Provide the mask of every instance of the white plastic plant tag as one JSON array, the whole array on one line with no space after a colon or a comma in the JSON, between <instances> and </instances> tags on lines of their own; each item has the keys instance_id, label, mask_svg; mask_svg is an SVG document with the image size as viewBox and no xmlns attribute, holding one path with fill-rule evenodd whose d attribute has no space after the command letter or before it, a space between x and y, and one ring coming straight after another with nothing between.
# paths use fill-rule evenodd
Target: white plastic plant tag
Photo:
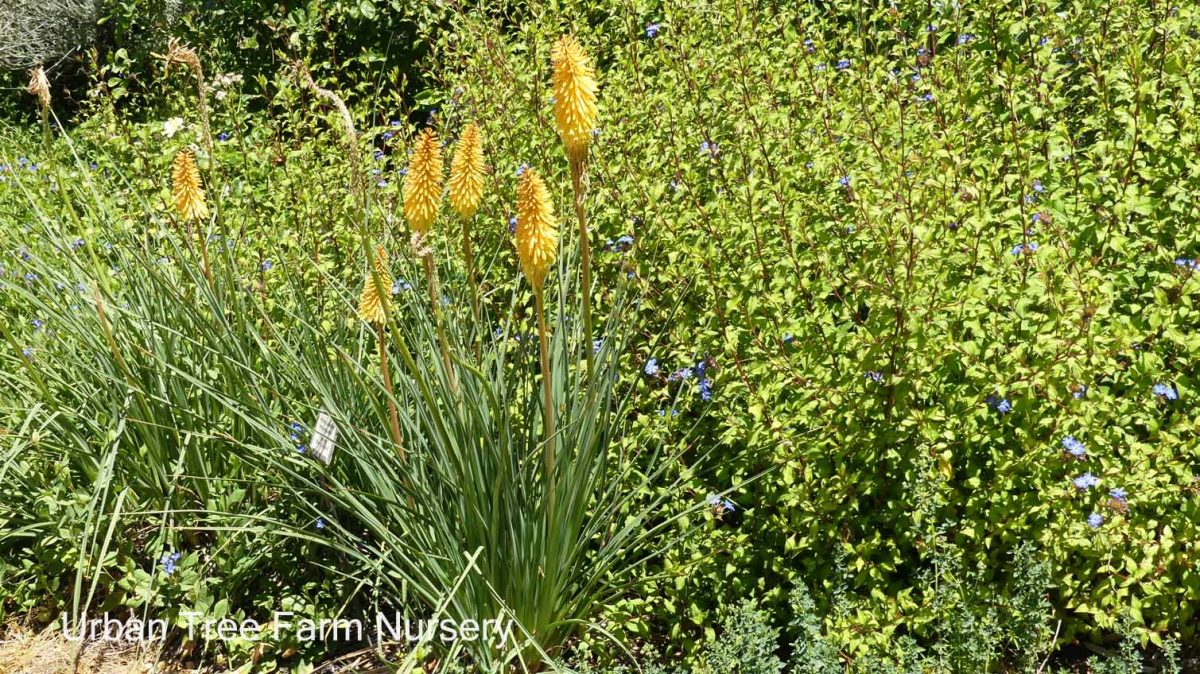
<instances>
[{"instance_id":1,"label":"white plastic plant tag","mask_svg":"<svg viewBox=\"0 0 1200 674\"><path fill-rule=\"evenodd\" d=\"M337 425L325 411L320 411L314 429L310 447L312 455L318 460L327 465L331 463L338 432Z\"/></svg>"}]
</instances>

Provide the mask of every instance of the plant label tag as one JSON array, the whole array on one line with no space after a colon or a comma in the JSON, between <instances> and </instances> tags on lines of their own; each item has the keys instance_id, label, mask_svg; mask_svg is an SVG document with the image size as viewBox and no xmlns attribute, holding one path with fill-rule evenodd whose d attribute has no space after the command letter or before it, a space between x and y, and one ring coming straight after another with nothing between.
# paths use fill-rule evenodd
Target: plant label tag
<instances>
[{"instance_id":1,"label":"plant label tag","mask_svg":"<svg viewBox=\"0 0 1200 674\"><path fill-rule=\"evenodd\" d=\"M310 445L311 452L314 457L326 465L331 464L336 442L338 431L337 425L325 411L320 411L314 429Z\"/></svg>"}]
</instances>

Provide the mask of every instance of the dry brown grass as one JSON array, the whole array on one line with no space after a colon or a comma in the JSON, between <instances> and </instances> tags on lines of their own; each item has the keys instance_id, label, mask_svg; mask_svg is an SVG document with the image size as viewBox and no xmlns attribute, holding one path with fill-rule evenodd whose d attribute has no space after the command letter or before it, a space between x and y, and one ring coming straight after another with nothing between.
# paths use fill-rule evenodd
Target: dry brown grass
<instances>
[{"instance_id":1,"label":"dry brown grass","mask_svg":"<svg viewBox=\"0 0 1200 674\"><path fill-rule=\"evenodd\" d=\"M80 652L78 643L66 640L54 625L38 633L10 624L7 628L0 626L0 674L220 674L214 669L193 669L157 660L154 652L139 651L136 645L120 643L90 643ZM376 660L372 648L335 658L316 668L313 674L382 674L389 670Z\"/></svg>"},{"instance_id":2,"label":"dry brown grass","mask_svg":"<svg viewBox=\"0 0 1200 674\"><path fill-rule=\"evenodd\" d=\"M0 674L153 674L169 672L180 674L186 671L163 666L156 662L153 654L139 653L135 646L124 644L108 644L94 643L88 644L80 651L80 644L68 641L63 636L61 631L51 627L39 633L35 633L17 628L9 628L0 642Z\"/></svg>"}]
</instances>

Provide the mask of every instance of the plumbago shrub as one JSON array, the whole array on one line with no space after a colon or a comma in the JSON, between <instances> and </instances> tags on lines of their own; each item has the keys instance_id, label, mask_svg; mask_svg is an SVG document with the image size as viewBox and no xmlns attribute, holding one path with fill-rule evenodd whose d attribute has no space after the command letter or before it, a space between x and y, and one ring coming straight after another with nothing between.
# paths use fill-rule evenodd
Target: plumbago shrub
<instances>
[{"instance_id":1,"label":"plumbago shrub","mask_svg":"<svg viewBox=\"0 0 1200 674\"><path fill-rule=\"evenodd\" d=\"M609 607L614 630L688 648L716 625L716 607L756 594L782 610L791 587L805 582L828 612L825 625L836 645L852 655L888 645L898 633L929 635L962 605L944 590L970 578L982 588L979 611L998 606L1015 592L1014 553L1031 545L1048 566L1049 625L1061 619L1060 640L1099 639L1126 616L1143 642L1178 633L1191 639L1200 580L1194 566L1197 512L1195 384L1200 256L1195 97L1198 17L1194 7L1080 2L1007 6L946 3L872 9L849 4L755 10L731 2L692 7L628 3L608 14L536 15L512 27L480 13L463 16L439 41L439 63L446 63L444 112L489 120L490 153L499 173L537 160L553 130L544 78L547 34L573 28L600 62L602 112L593 151L594 230L608 274L632 274L647 292L637 311L646 336L630 347L628 371L642 373L642 408L674 415L719 453L680 499L734 489L706 515L708 534L666 560L654 589Z\"/></svg>"}]
</instances>

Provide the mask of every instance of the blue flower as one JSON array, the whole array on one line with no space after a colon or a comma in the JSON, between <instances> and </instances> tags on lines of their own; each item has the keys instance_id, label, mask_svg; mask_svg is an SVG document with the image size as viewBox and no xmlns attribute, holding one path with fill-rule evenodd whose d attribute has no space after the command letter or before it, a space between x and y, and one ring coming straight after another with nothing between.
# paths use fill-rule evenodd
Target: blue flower
<instances>
[{"instance_id":1,"label":"blue flower","mask_svg":"<svg viewBox=\"0 0 1200 674\"><path fill-rule=\"evenodd\" d=\"M376 149L373 153L374 160L378 161L384 159L385 154L381 149Z\"/></svg>"},{"instance_id":2,"label":"blue flower","mask_svg":"<svg viewBox=\"0 0 1200 674\"><path fill-rule=\"evenodd\" d=\"M1089 388L1085 385L1079 385L1072 393L1073 399L1080 400L1085 398Z\"/></svg>"},{"instance_id":3,"label":"blue flower","mask_svg":"<svg viewBox=\"0 0 1200 674\"><path fill-rule=\"evenodd\" d=\"M1091 513L1087 518L1087 524L1090 528L1095 529L1099 528L1103 523L1103 516L1097 513Z\"/></svg>"},{"instance_id":4,"label":"blue flower","mask_svg":"<svg viewBox=\"0 0 1200 674\"><path fill-rule=\"evenodd\" d=\"M220 142L224 142L228 140L231 136L226 132L222 132L217 135L217 140Z\"/></svg>"},{"instance_id":5,"label":"blue flower","mask_svg":"<svg viewBox=\"0 0 1200 674\"><path fill-rule=\"evenodd\" d=\"M316 529L320 530L324 530L327 526L325 521L322 517L318 517L314 524Z\"/></svg>"},{"instance_id":6,"label":"blue flower","mask_svg":"<svg viewBox=\"0 0 1200 674\"><path fill-rule=\"evenodd\" d=\"M1174 262L1176 266L1178 266L1191 271L1195 271L1200 270L1200 262L1191 258L1177 258Z\"/></svg>"},{"instance_id":7,"label":"blue flower","mask_svg":"<svg viewBox=\"0 0 1200 674\"><path fill-rule=\"evenodd\" d=\"M826 64L822 63L816 65L815 69L819 72L823 72L826 68Z\"/></svg>"},{"instance_id":8,"label":"blue flower","mask_svg":"<svg viewBox=\"0 0 1200 674\"><path fill-rule=\"evenodd\" d=\"M598 354L603 346L603 339L597 339L593 341L593 354Z\"/></svg>"},{"instance_id":9,"label":"blue flower","mask_svg":"<svg viewBox=\"0 0 1200 674\"><path fill-rule=\"evenodd\" d=\"M648 376L655 376L660 373L660 369L657 358L650 358L646 363L644 367L644 373Z\"/></svg>"},{"instance_id":10,"label":"blue flower","mask_svg":"<svg viewBox=\"0 0 1200 674\"><path fill-rule=\"evenodd\" d=\"M839 70L845 70L851 66L851 59L840 59L835 67Z\"/></svg>"},{"instance_id":11,"label":"blue flower","mask_svg":"<svg viewBox=\"0 0 1200 674\"><path fill-rule=\"evenodd\" d=\"M719 514L736 511L736 506L732 501L726 498L724 499L716 495L710 493L706 498L706 503Z\"/></svg>"},{"instance_id":12,"label":"blue flower","mask_svg":"<svg viewBox=\"0 0 1200 674\"><path fill-rule=\"evenodd\" d=\"M273 267L273 262L270 260L266 260L262 262L261 267L262 271L270 271Z\"/></svg>"},{"instance_id":13,"label":"blue flower","mask_svg":"<svg viewBox=\"0 0 1200 674\"><path fill-rule=\"evenodd\" d=\"M673 407L670 411L670 416L674 417L679 415L679 411ZM658 412L658 416L666 416L666 410L659 409Z\"/></svg>"},{"instance_id":14,"label":"blue flower","mask_svg":"<svg viewBox=\"0 0 1200 674\"><path fill-rule=\"evenodd\" d=\"M1096 486L1099 484L1099 479L1097 478L1089 472L1081 475L1073 479L1072 481L1074 485L1078 490L1083 491Z\"/></svg>"},{"instance_id":15,"label":"blue flower","mask_svg":"<svg viewBox=\"0 0 1200 674\"><path fill-rule=\"evenodd\" d=\"M719 152L717 143L705 140L700 143L700 154L707 154L711 157L715 158Z\"/></svg>"},{"instance_id":16,"label":"blue flower","mask_svg":"<svg viewBox=\"0 0 1200 674\"><path fill-rule=\"evenodd\" d=\"M712 380L707 378L699 380L698 385L701 399L706 402L711 400L712 396Z\"/></svg>"},{"instance_id":17,"label":"blue flower","mask_svg":"<svg viewBox=\"0 0 1200 674\"><path fill-rule=\"evenodd\" d=\"M1045 189L1043 185L1040 181L1035 179L1032 183L1032 187L1035 192L1039 193L1043 193Z\"/></svg>"},{"instance_id":18,"label":"blue flower","mask_svg":"<svg viewBox=\"0 0 1200 674\"><path fill-rule=\"evenodd\" d=\"M397 278L393 283L391 290L392 295L396 295L403 291L411 290L411 284L402 278Z\"/></svg>"},{"instance_id":19,"label":"blue flower","mask_svg":"<svg viewBox=\"0 0 1200 674\"><path fill-rule=\"evenodd\" d=\"M812 53L815 49L814 42L810 39L806 39L802 42L808 53Z\"/></svg>"},{"instance_id":20,"label":"blue flower","mask_svg":"<svg viewBox=\"0 0 1200 674\"><path fill-rule=\"evenodd\" d=\"M377 182L377 187L382 188L383 188L387 187L389 183L386 179L382 179Z\"/></svg>"},{"instance_id":21,"label":"blue flower","mask_svg":"<svg viewBox=\"0 0 1200 674\"><path fill-rule=\"evenodd\" d=\"M864 378L868 379L876 383L882 383L883 379L883 374L879 371L869 371L864 373Z\"/></svg>"},{"instance_id":22,"label":"blue flower","mask_svg":"<svg viewBox=\"0 0 1200 674\"><path fill-rule=\"evenodd\" d=\"M1019 244L1013 247L1010 251L1011 255L1018 256L1022 254L1022 253L1031 254L1037 251L1039 246L1038 246L1037 242L1030 242L1025 244Z\"/></svg>"},{"instance_id":23,"label":"blue flower","mask_svg":"<svg viewBox=\"0 0 1200 674\"><path fill-rule=\"evenodd\" d=\"M85 241L81 238L76 238L70 245L71 250L78 250L85 245Z\"/></svg>"},{"instance_id":24,"label":"blue flower","mask_svg":"<svg viewBox=\"0 0 1200 674\"><path fill-rule=\"evenodd\" d=\"M31 322L32 327L39 332L44 326L44 321L40 319L33 319Z\"/></svg>"},{"instance_id":25,"label":"blue flower","mask_svg":"<svg viewBox=\"0 0 1200 674\"><path fill-rule=\"evenodd\" d=\"M1011 411L1012 409L1012 404L1005 398L993 394L986 397L984 402L993 410L1003 415Z\"/></svg>"},{"instance_id":26,"label":"blue flower","mask_svg":"<svg viewBox=\"0 0 1200 674\"><path fill-rule=\"evenodd\" d=\"M795 336L790 333L785 333L782 338L782 341L786 344L790 344L795 341Z\"/></svg>"},{"instance_id":27,"label":"blue flower","mask_svg":"<svg viewBox=\"0 0 1200 674\"><path fill-rule=\"evenodd\" d=\"M305 444L297 444L295 450L297 453L304 454L306 453L308 448Z\"/></svg>"},{"instance_id":28,"label":"blue flower","mask_svg":"<svg viewBox=\"0 0 1200 674\"><path fill-rule=\"evenodd\" d=\"M646 36L651 39L656 37L660 28L660 24L656 23L652 23L646 26L645 31Z\"/></svg>"},{"instance_id":29,"label":"blue flower","mask_svg":"<svg viewBox=\"0 0 1200 674\"><path fill-rule=\"evenodd\" d=\"M934 94L930 92L926 92L922 97L924 101L929 102L933 101L934 99Z\"/></svg>"},{"instance_id":30,"label":"blue flower","mask_svg":"<svg viewBox=\"0 0 1200 674\"><path fill-rule=\"evenodd\" d=\"M394 137L394 133L391 131L385 131L381 136L382 141L387 141Z\"/></svg>"},{"instance_id":31,"label":"blue flower","mask_svg":"<svg viewBox=\"0 0 1200 674\"><path fill-rule=\"evenodd\" d=\"M852 180L849 175L845 175L840 177L838 181L841 186L846 187L850 187Z\"/></svg>"},{"instance_id":32,"label":"blue flower","mask_svg":"<svg viewBox=\"0 0 1200 674\"><path fill-rule=\"evenodd\" d=\"M516 216L511 216L508 222L508 226L510 234L515 233L518 222Z\"/></svg>"},{"instance_id":33,"label":"blue flower","mask_svg":"<svg viewBox=\"0 0 1200 674\"><path fill-rule=\"evenodd\" d=\"M667 380L670 382L680 381L688 379L692 377L694 373L692 368L688 367L689 368L680 368L668 376Z\"/></svg>"},{"instance_id":34,"label":"blue flower","mask_svg":"<svg viewBox=\"0 0 1200 674\"><path fill-rule=\"evenodd\" d=\"M529 167L529 164L523 163L516 168L515 173L515 177L521 177Z\"/></svg>"},{"instance_id":35,"label":"blue flower","mask_svg":"<svg viewBox=\"0 0 1200 674\"><path fill-rule=\"evenodd\" d=\"M974 39L974 35L967 33L960 35L957 40L959 45L963 45Z\"/></svg>"},{"instance_id":36,"label":"blue flower","mask_svg":"<svg viewBox=\"0 0 1200 674\"><path fill-rule=\"evenodd\" d=\"M1158 383L1153 386L1152 391L1153 394L1165 400L1172 401L1178 399L1178 392L1174 386L1162 383Z\"/></svg>"},{"instance_id":37,"label":"blue flower","mask_svg":"<svg viewBox=\"0 0 1200 674\"><path fill-rule=\"evenodd\" d=\"M1072 436L1066 436L1061 443L1066 452L1076 459L1084 459L1086 456L1086 446L1081 442Z\"/></svg>"},{"instance_id":38,"label":"blue flower","mask_svg":"<svg viewBox=\"0 0 1200 674\"><path fill-rule=\"evenodd\" d=\"M29 360L32 360L34 353L33 349L28 347L24 347L21 352L23 357Z\"/></svg>"},{"instance_id":39,"label":"blue flower","mask_svg":"<svg viewBox=\"0 0 1200 674\"><path fill-rule=\"evenodd\" d=\"M1125 489L1117 487L1110 490L1109 495L1112 499L1123 502L1127 500L1127 493Z\"/></svg>"},{"instance_id":40,"label":"blue flower","mask_svg":"<svg viewBox=\"0 0 1200 674\"><path fill-rule=\"evenodd\" d=\"M167 576L171 576L176 572L178 563L181 557L181 552L164 552L160 560L163 572Z\"/></svg>"}]
</instances>

